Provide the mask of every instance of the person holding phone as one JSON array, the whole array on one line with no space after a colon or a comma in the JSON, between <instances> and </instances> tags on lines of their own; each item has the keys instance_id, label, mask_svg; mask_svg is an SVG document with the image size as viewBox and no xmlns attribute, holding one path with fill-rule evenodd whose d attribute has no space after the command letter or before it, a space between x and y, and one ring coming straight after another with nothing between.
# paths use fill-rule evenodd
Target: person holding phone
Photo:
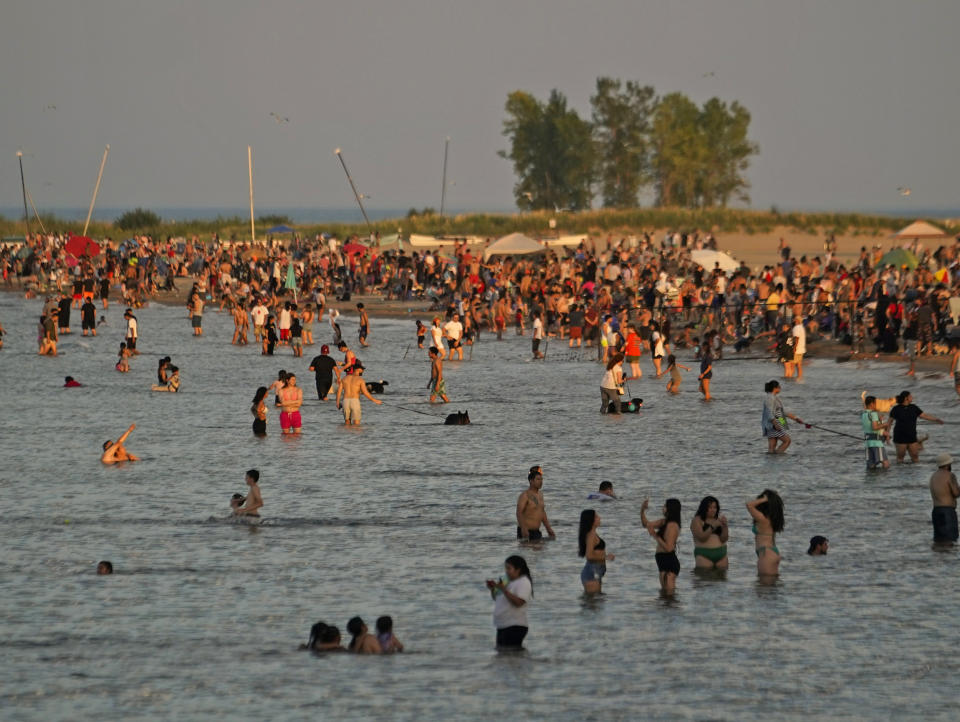
<instances>
[{"instance_id":1,"label":"person holding phone","mask_svg":"<svg viewBox=\"0 0 960 722\"><path fill-rule=\"evenodd\" d=\"M527 605L533 594L531 574L525 559L518 555L512 555L505 560L504 567L507 578L506 582L501 578L497 580L487 579L486 584L495 602L493 618L496 629L496 645L498 649L520 649L528 632Z\"/></svg>"}]
</instances>

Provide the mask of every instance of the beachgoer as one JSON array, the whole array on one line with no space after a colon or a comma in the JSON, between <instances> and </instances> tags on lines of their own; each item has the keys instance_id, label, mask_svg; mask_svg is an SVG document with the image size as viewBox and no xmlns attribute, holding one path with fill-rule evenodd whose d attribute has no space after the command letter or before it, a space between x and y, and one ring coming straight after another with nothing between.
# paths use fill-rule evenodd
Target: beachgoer
<instances>
[{"instance_id":1,"label":"beachgoer","mask_svg":"<svg viewBox=\"0 0 960 722\"><path fill-rule=\"evenodd\" d=\"M376 621L377 639L383 653L388 653L403 652L404 646L400 641L393 633L393 622L392 617L385 615L379 617Z\"/></svg>"},{"instance_id":2,"label":"beachgoer","mask_svg":"<svg viewBox=\"0 0 960 722\"><path fill-rule=\"evenodd\" d=\"M190 301L191 323L193 330L193 335L198 336L202 335L202 324L204 301L201 292L195 291Z\"/></svg>"},{"instance_id":3,"label":"beachgoer","mask_svg":"<svg viewBox=\"0 0 960 722\"><path fill-rule=\"evenodd\" d=\"M672 498L666 500L663 510L663 517L653 522L648 521L646 517L646 511L649 506L649 500L645 499L641 506L641 523L656 541L657 549L655 556L662 593L672 595L675 590L676 579L680 570L679 560L676 553L676 545L679 535L681 520L681 504L679 500Z\"/></svg>"},{"instance_id":4,"label":"beachgoer","mask_svg":"<svg viewBox=\"0 0 960 722\"><path fill-rule=\"evenodd\" d=\"M639 363L642 353L642 339L634 323L627 326L628 332L624 342L624 346L625 360L629 365L631 372L629 379L638 379L642 377L642 371L640 368Z\"/></svg>"},{"instance_id":5,"label":"beachgoer","mask_svg":"<svg viewBox=\"0 0 960 722\"><path fill-rule=\"evenodd\" d=\"M587 500L604 501L616 500L618 498L613 491L613 483L609 481L602 481L597 492L592 492L586 496Z\"/></svg>"},{"instance_id":6,"label":"beachgoer","mask_svg":"<svg viewBox=\"0 0 960 722\"><path fill-rule=\"evenodd\" d=\"M334 334L334 344L337 345L342 341L342 333L339 325L338 320L340 314L338 310L332 307L328 310L328 317L331 328Z\"/></svg>"},{"instance_id":7,"label":"beachgoer","mask_svg":"<svg viewBox=\"0 0 960 722\"><path fill-rule=\"evenodd\" d=\"M432 325L430 329L431 338L432 342L432 346L436 348L441 359L445 358L445 347L443 343L443 330L440 326L440 317L434 317L432 321Z\"/></svg>"},{"instance_id":8,"label":"beachgoer","mask_svg":"<svg viewBox=\"0 0 960 722\"><path fill-rule=\"evenodd\" d=\"M255 304L250 313L254 328L255 341L265 344L265 324L269 313L268 309L264 303L262 297L257 297Z\"/></svg>"},{"instance_id":9,"label":"beachgoer","mask_svg":"<svg viewBox=\"0 0 960 722\"><path fill-rule=\"evenodd\" d=\"M126 334L126 346L131 355L140 355L137 349L138 333L138 321L130 308L127 308L124 314L127 323Z\"/></svg>"},{"instance_id":10,"label":"beachgoer","mask_svg":"<svg viewBox=\"0 0 960 722\"><path fill-rule=\"evenodd\" d=\"M752 531L755 536L755 548L757 556L758 575L762 577L774 576L778 574L781 555L775 543L775 535L784 529L784 508L782 499L777 492L766 488L758 497L747 502L746 507L753 520Z\"/></svg>"},{"instance_id":11,"label":"beachgoer","mask_svg":"<svg viewBox=\"0 0 960 722\"><path fill-rule=\"evenodd\" d=\"M66 376L65 379L64 388L76 388L84 385L77 381L71 376Z\"/></svg>"},{"instance_id":12,"label":"beachgoer","mask_svg":"<svg viewBox=\"0 0 960 722\"><path fill-rule=\"evenodd\" d=\"M101 461L106 464L112 464L125 461L139 461L140 458L128 452L124 445L125 442L137 425L131 424L129 428L115 442L110 440L105 441L102 447L102 452Z\"/></svg>"},{"instance_id":13,"label":"beachgoer","mask_svg":"<svg viewBox=\"0 0 960 722\"><path fill-rule=\"evenodd\" d=\"M675 355L671 354L668 357L668 364L666 372L670 377L666 389L670 393L675 394L679 393L679 389L682 379L679 369L690 371L690 367L677 363Z\"/></svg>"},{"instance_id":14,"label":"beachgoer","mask_svg":"<svg viewBox=\"0 0 960 722\"><path fill-rule=\"evenodd\" d=\"M544 336L544 328L542 319L542 315L540 311L534 311L533 315L532 340L532 350L534 359L542 359L546 356L539 349Z\"/></svg>"},{"instance_id":15,"label":"beachgoer","mask_svg":"<svg viewBox=\"0 0 960 722\"><path fill-rule=\"evenodd\" d=\"M258 483L260 476L258 469L251 469L246 472L245 481L248 487L248 492L246 497L242 506L238 506L234 512L236 516L245 517L260 518L259 510L264 504Z\"/></svg>"},{"instance_id":16,"label":"beachgoer","mask_svg":"<svg viewBox=\"0 0 960 722\"><path fill-rule=\"evenodd\" d=\"M344 417L344 426L360 425L362 418L362 412L360 398L361 394L377 405L381 405L382 401L375 399L370 393L363 378L364 367L357 362L347 369L339 384L336 397L337 408L342 410Z\"/></svg>"},{"instance_id":17,"label":"beachgoer","mask_svg":"<svg viewBox=\"0 0 960 722\"><path fill-rule=\"evenodd\" d=\"M309 370L315 372L315 381L318 399L325 402L332 386L335 372L339 381L340 372L335 360L329 354L329 346L324 343L321 347L321 353L310 362Z\"/></svg>"},{"instance_id":18,"label":"beachgoer","mask_svg":"<svg viewBox=\"0 0 960 722\"><path fill-rule=\"evenodd\" d=\"M368 632L368 628L360 617L356 616L347 621L347 631L353 636L348 646L348 651L360 654L381 654L381 647L376 637Z\"/></svg>"},{"instance_id":19,"label":"beachgoer","mask_svg":"<svg viewBox=\"0 0 960 722\"><path fill-rule=\"evenodd\" d=\"M321 621L314 624L311 628L310 636L307 644L302 648L316 653L339 652L345 652L346 650L341 643L341 637L339 629L334 625L328 625Z\"/></svg>"},{"instance_id":20,"label":"beachgoer","mask_svg":"<svg viewBox=\"0 0 960 722\"><path fill-rule=\"evenodd\" d=\"M357 303L356 305L359 315L359 326L358 335L361 346L366 347L370 345L366 342L369 332L369 319L363 303Z\"/></svg>"},{"instance_id":21,"label":"beachgoer","mask_svg":"<svg viewBox=\"0 0 960 722\"><path fill-rule=\"evenodd\" d=\"M291 373L286 375L284 386L280 389L278 394L282 409L280 416L280 425L283 434L300 434L302 421L300 411L303 399L303 390L296 386L296 375Z\"/></svg>"},{"instance_id":22,"label":"beachgoer","mask_svg":"<svg viewBox=\"0 0 960 722\"><path fill-rule=\"evenodd\" d=\"M91 335L96 336L96 307L91 299L85 299L80 309L81 313L81 320L82 336L87 336L89 331Z\"/></svg>"},{"instance_id":23,"label":"beachgoer","mask_svg":"<svg viewBox=\"0 0 960 722\"><path fill-rule=\"evenodd\" d=\"M290 343L294 356L298 357L302 357L303 350L303 344L302 340L303 330L299 317L294 316L291 321L290 332Z\"/></svg>"},{"instance_id":24,"label":"beachgoer","mask_svg":"<svg viewBox=\"0 0 960 722\"><path fill-rule=\"evenodd\" d=\"M431 375L428 387L431 393L429 399L432 404L437 396L445 403L450 402L446 394L445 380L443 376L442 356L438 348L431 346L428 353L431 361Z\"/></svg>"},{"instance_id":25,"label":"beachgoer","mask_svg":"<svg viewBox=\"0 0 960 722\"><path fill-rule=\"evenodd\" d=\"M463 326L460 321L460 317L458 313L454 313L451 320L443 326L443 336L448 340L449 350L449 357L452 362L455 351L458 355L458 360L463 361L463 355L462 341L463 333Z\"/></svg>"},{"instance_id":26,"label":"beachgoer","mask_svg":"<svg viewBox=\"0 0 960 722\"><path fill-rule=\"evenodd\" d=\"M268 392L267 387L259 386L252 401L251 412L254 417L252 428L254 436L266 436L267 410L264 400Z\"/></svg>"},{"instance_id":27,"label":"beachgoer","mask_svg":"<svg viewBox=\"0 0 960 722\"><path fill-rule=\"evenodd\" d=\"M550 525L545 509L544 497L542 493L543 477L542 469L539 465L531 468L528 474L528 488L519 495L516 507L517 529L517 538L530 541L541 540L543 536L540 530L541 526L546 530L550 539L555 539L556 535Z\"/></svg>"},{"instance_id":28,"label":"beachgoer","mask_svg":"<svg viewBox=\"0 0 960 722\"><path fill-rule=\"evenodd\" d=\"M231 497L230 503L231 515L236 515L237 509L243 506L246 497L239 493L234 493Z\"/></svg>"},{"instance_id":29,"label":"beachgoer","mask_svg":"<svg viewBox=\"0 0 960 722\"><path fill-rule=\"evenodd\" d=\"M861 414L861 423L865 441L866 453L866 465L868 470L879 468L888 469L890 465L885 448L885 441L888 436L892 420L882 421L877 408L877 399L873 396L865 396L863 400L865 409Z\"/></svg>"},{"instance_id":30,"label":"beachgoer","mask_svg":"<svg viewBox=\"0 0 960 722\"><path fill-rule=\"evenodd\" d=\"M786 433L788 428L786 422L787 417L800 424L804 422L798 417L785 411L779 395L781 388L779 382L774 379L765 384L764 390L767 394L762 411L762 431L768 442L768 454L782 454L791 445L791 437Z\"/></svg>"},{"instance_id":31,"label":"beachgoer","mask_svg":"<svg viewBox=\"0 0 960 722\"><path fill-rule=\"evenodd\" d=\"M803 357L806 351L806 331L803 322L802 316L795 317L795 323L791 330L791 334L793 338L793 366L796 371L797 381L803 380Z\"/></svg>"},{"instance_id":32,"label":"beachgoer","mask_svg":"<svg viewBox=\"0 0 960 722\"><path fill-rule=\"evenodd\" d=\"M807 554L813 556L820 556L827 555L829 547L829 542L827 538L821 535L815 535L810 540Z\"/></svg>"},{"instance_id":33,"label":"beachgoer","mask_svg":"<svg viewBox=\"0 0 960 722\"><path fill-rule=\"evenodd\" d=\"M249 325L249 315L247 312L243 301L241 300L235 306L232 313L235 325L235 331L231 343L235 345L244 345L248 344L247 336Z\"/></svg>"},{"instance_id":34,"label":"beachgoer","mask_svg":"<svg viewBox=\"0 0 960 722\"><path fill-rule=\"evenodd\" d=\"M606 370L602 378L600 390L601 394L601 413L606 415L612 403L615 415L621 413L620 397L622 393L623 376L622 363L624 358L622 354L614 353L606 364Z\"/></svg>"},{"instance_id":35,"label":"beachgoer","mask_svg":"<svg viewBox=\"0 0 960 722\"><path fill-rule=\"evenodd\" d=\"M595 510L589 509L581 512L579 525L578 540L578 556L585 558L585 564L581 572L580 578L585 592L589 594L595 594L602 592L602 580L606 573L606 561L615 561L615 555L605 551L605 541L596 533L601 523L601 517Z\"/></svg>"},{"instance_id":36,"label":"beachgoer","mask_svg":"<svg viewBox=\"0 0 960 722\"><path fill-rule=\"evenodd\" d=\"M103 560L98 563L96 571L96 575L109 575L113 574L113 566L111 562L107 560Z\"/></svg>"},{"instance_id":37,"label":"beachgoer","mask_svg":"<svg viewBox=\"0 0 960 722\"><path fill-rule=\"evenodd\" d=\"M706 496L701 501L696 513L691 521L690 528L695 543L694 554L696 568L725 570L728 568L727 545L729 534L726 516L720 514L720 505L716 497Z\"/></svg>"},{"instance_id":38,"label":"beachgoer","mask_svg":"<svg viewBox=\"0 0 960 722\"><path fill-rule=\"evenodd\" d=\"M660 333L660 329L659 325L655 323L651 323L651 336L650 340L652 360L656 371L656 377L659 378L663 375L663 371L661 370L662 360L666 354L665 343L664 336Z\"/></svg>"},{"instance_id":39,"label":"beachgoer","mask_svg":"<svg viewBox=\"0 0 960 722\"><path fill-rule=\"evenodd\" d=\"M504 568L508 581L487 579L486 584L495 602L493 617L496 633L496 648L501 649L520 649L528 632L527 605L533 595L532 578L526 560L518 555L511 555L505 561Z\"/></svg>"},{"instance_id":40,"label":"beachgoer","mask_svg":"<svg viewBox=\"0 0 960 722\"><path fill-rule=\"evenodd\" d=\"M416 332L417 342L418 348L422 349L426 332L426 328L419 319L416 322Z\"/></svg>"},{"instance_id":41,"label":"beachgoer","mask_svg":"<svg viewBox=\"0 0 960 722\"><path fill-rule=\"evenodd\" d=\"M916 425L918 419L924 419L939 424L944 424L941 419L925 413L913 403L913 395L906 390L897 395L897 404L889 411L889 417L895 422L893 428L893 439L896 449L898 463L902 463L908 451L914 464L919 461L919 452L922 448L922 440L918 439Z\"/></svg>"},{"instance_id":42,"label":"beachgoer","mask_svg":"<svg viewBox=\"0 0 960 722\"><path fill-rule=\"evenodd\" d=\"M936 461L938 468L931 477L929 485L933 503L932 518L934 542L958 542L958 533L957 500L960 494L957 478L952 471L952 457L948 454L940 454Z\"/></svg>"}]
</instances>

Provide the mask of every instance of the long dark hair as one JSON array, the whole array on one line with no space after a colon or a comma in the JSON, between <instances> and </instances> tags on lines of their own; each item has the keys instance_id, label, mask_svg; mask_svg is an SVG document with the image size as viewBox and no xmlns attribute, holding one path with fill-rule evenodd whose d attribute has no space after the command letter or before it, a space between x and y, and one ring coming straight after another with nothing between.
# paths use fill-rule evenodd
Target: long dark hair
<instances>
[{"instance_id":1,"label":"long dark hair","mask_svg":"<svg viewBox=\"0 0 960 722\"><path fill-rule=\"evenodd\" d=\"M611 357L606 366L607 370L611 370L618 364L624 360L624 355L618 352Z\"/></svg>"},{"instance_id":2,"label":"long dark hair","mask_svg":"<svg viewBox=\"0 0 960 722\"><path fill-rule=\"evenodd\" d=\"M321 641L321 637L323 636L323 632L327 629L328 625L321 621L319 621L313 625L312 625L306 649L313 650L317 642Z\"/></svg>"},{"instance_id":3,"label":"long dark hair","mask_svg":"<svg viewBox=\"0 0 960 722\"><path fill-rule=\"evenodd\" d=\"M522 556L516 555L512 555L506 558L505 563L509 564L519 571L520 576L527 576L531 584L531 595L533 586L532 577L526 561Z\"/></svg>"},{"instance_id":4,"label":"long dark hair","mask_svg":"<svg viewBox=\"0 0 960 722\"><path fill-rule=\"evenodd\" d=\"M358 615L349 620L346 627L348 632L353 636L348 646L348 650L354 650L360 635L363 633L364 622Z\"/></svg>"},{"instance_id":5,"label":"long dark hair","mask_svg":"<svg viewBox=\"0 0 960 722\"><path fill-rule=\"evenodd\" d=\"M264 399L267 393L267 387L261 386L257 390L253 399L252 404L251 410L255 415L257 408L258 404Z\"/></svg>"},{"instance_id":6,"label":"long dark hair","mask_svg":"<svg viewBox=\"0 0 960 722\"><path fill-rule=\"evenodd\" d=\"M707 495L703 498L700 503L695 516L700 518L706 522L708 509L711 503L715 503L717 506L717 512L718 518L720 513L720 505L718 500L716 497Z\"/></svg>"},{"instance_id":7,"label":"long dark hair","mask_svg":"<svg viewBox=\"0 0 960 722\"><path fill-rule=\"evenodd\" d=\"M586 551L586 536L592 529L595 521L596 511L592 509L582 510L580 517L578 539L578 556L585 557Z\"/></svg>"},{"instance_id":8,"label":"long dark hair","mask_svg":"<svg viewBox=\"0 0 960 722\"><path fill-rule=\"evenodd\" d=\"M766 496L766 501L756 507L770 522L772 529L775 533L781 532L784 528L784 508L782 498L775 490L765 489L758 498Z\"/></svg>"},{"instance_id":9,"label":"long dark hair","mask_svg":"<svg viewBox=\"0 0 960 722\"><path fill-rule=\"evenodd\" d=\"M665 529L670 522L674 522L679 526L681 522L681 504L679 500L674 498L668 498L665 503L666 510L663 524L657 530L657 534L662 538L664 537Z\"/></svg>"}]
</instances>

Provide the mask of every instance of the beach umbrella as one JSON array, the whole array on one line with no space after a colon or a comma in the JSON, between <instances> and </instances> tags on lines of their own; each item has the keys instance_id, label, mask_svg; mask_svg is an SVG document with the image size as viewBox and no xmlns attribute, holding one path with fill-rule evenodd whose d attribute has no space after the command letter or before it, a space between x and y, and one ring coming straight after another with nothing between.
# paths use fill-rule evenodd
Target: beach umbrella
<instances>
[{"instance_id":1,"label":"beach umbrella","mask_svg":"<svg viewBox=\"0 0 960 722\"><path fill-rule=\"evenodd\" d=\"M285 283L284 285L286 289L292 290L294 293L294 302L297 303L297 285L293 262L291 260L288 265Z\"/></svg>"},{"instance_id":2,"label":"beach umbrella","mask_svg":"<svg viewBox=\"0 0 960 722\"><path fill-rule=\"evenodd\" d=\"M66 264L68 267L72 268L77 266L79 262L77 258L70 254L66 254L65 258Z\"/></svg>"},{"instance_id":3,"label":"beach umbrella","mask_svg":"<svg viewBox=\"0 0 960 722\"><path fill-rule=\"evenodd\" d=\"M917 220L902 229L893 235L893 237L902 239L939 238L947 238L949 235L941 229L925 221Z\"/></svg>"},{"instance_id":4,"label":"beach umbrella","mask_svg":"<svg viewBox=\"0 0 960 722\"><path fill-rule=\"evenodd\" d=\"M291 233L295 232L295 229L285 224L281 224L273 227L267 230L267 234L280 234Z\"/></svg>"},{"instance_id":5,"label":"beach umbrella","mask_svg":"<svg viewBox=\"0 0 960 722\"><path fill-rule=\"evenodd\" d=\"M916 256L911 252L903 248L895 248L883 255L877 264L877 267L884 267L891 265L899 268L905 266L912 270L916 268L919 262Z\"/></svg>"},{"instance_id":6,"label":"beach umbrella","mask_svg":"<svg viewBox=\"0 0 960 722\"><path fill-rule=\"evenodd\" d=\"M732 257L725 253L718 251L706 249L692 250L690 256L693 261L708 271L712 271L717 263L723 272L735 272L740 266Z\"/></svg>"},{"instance_id":7,"label":"beach umbrella","mask_svg":"<svg viewBox=\"0 0 960 722\"><path fill-rule=\"evenodd\" d=\"M343 252L349 255L366 253L369 249L367 247L358 243L352 242L343 246Z\"/></svg>"},{"instance_id":8,"label":"beach umbrella","mask_svg":"<svg viewBox=\"0 0 960 722\"><path fill-rule=\"evenodd\" d=\"M65 246L66 252L76 257L79 257L84 255L91 256L99 255L101 246L88 237L75 235L70 237Z\"/></svg>"},{"instance_id":9,"label":"beach umbrella","mask_svg":"<svg viewBox=\"0 0 960 722\"><path fill-rule=\"evenodd\" d=\"M546 248L536 241L520 233L512 233L499 239L490 245L484 252L484 260L488 260L492 255L522 255L542 253L546 252Z\"/></svg>"}]
</instances>

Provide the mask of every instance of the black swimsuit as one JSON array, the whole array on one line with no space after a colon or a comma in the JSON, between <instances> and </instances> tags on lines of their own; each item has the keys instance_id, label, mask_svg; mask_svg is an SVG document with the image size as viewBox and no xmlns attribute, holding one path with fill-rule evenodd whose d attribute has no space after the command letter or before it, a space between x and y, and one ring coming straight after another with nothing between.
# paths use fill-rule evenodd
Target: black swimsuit
<instances>
[{"instance_id":1,"label":"black swimsuit","mask_svg":"<svg viewBox=\"0 0 960 722\"><path fill-rule=\"evenodd\" d=\"M680 571L680 564L675 550L670 552L656 552L655 558L659 572L666 572L678 575ZM662 540L667 524L666 522L657 534Z\"/></svg>"}]
</instances>

